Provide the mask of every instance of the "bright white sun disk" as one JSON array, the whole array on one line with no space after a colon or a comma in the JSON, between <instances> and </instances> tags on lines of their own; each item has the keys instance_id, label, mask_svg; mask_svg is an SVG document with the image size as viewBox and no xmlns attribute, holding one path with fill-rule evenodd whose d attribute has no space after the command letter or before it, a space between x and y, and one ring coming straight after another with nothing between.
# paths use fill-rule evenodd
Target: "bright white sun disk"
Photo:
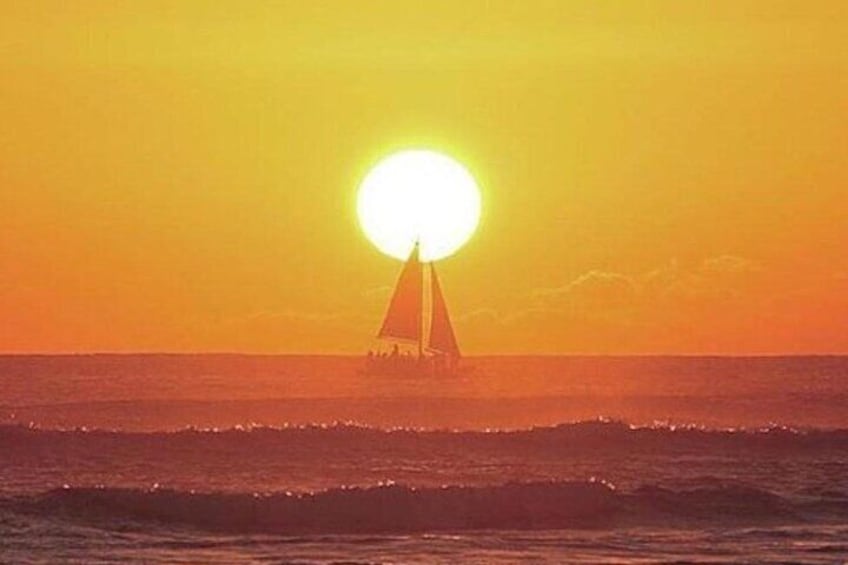
<instances>
[{"instance_id":1,"label":"bright white sun disk","mask_svg":"<svg viewBox=\"0 0 848 565\"><path fill-rule=\"evenodd\" d=\"M430 150L405 150L391 155L379 162L368 174L359 187L357 206L359 221L366 235L379 250L388 255L403 260L408 257L416 240L420 242L420 252L422 261L434 261L453 254L471 237L479 222L481 203L479 188L468 170L450 157Z\"/></svg>"}]
</instances>

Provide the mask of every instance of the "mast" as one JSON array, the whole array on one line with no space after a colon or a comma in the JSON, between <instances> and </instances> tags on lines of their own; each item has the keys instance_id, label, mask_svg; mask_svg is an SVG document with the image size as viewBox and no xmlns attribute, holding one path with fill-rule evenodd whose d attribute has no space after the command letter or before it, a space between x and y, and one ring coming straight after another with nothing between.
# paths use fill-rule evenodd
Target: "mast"
<instances>
[{"instance_id":1,"label":"mast","mask_svg":"<svg viewBox=\"0 0 848 565\"><path fill-rule=\"evenodd\" d=\"M421 262L421 289L419 292L421 296L421 306L418 310L418 359L422 359L424 356L424 344L425 328L424 324L428 321L424 317L424 312L425 298L424 293L427 292L427 288L424 282L424 264ZM420 260L420 250L421 238L415 238L415 256Z\"/></svg>"},{"instance_id":2,"label":"mast","mask_svg":"<svg viewBox=\"0 0 848 565\"><path fill-rule=\"evenodd\" d=\"M417 315L418 339L417 346L418 344L418 357L420 360L423 356L425 330L424 323L425 325L424 309L424 293L425 289L424 284L424 270L422 265L420 272L420 289L419 293L420 297L421 305L418 309ZM415 249L417 250L419 245L416 239Z\"/></svg>"},{"instance_id":3,"label":"mast","mask_svg":"<svg viewBox=\"0 0 848 565\"><path fill-rule=\"evenodd\" d=\"M425 321L423 309L424 309L424 271L422 267L421 274L421 287L420 291L421 301L421 306L418 310L418 316L417 323L419 331L418 344L418 356L419 360L423 358L424 340L425 331L424 327ZM419 244L416 241L416 250Z\"/></svg>"}]
</instances>

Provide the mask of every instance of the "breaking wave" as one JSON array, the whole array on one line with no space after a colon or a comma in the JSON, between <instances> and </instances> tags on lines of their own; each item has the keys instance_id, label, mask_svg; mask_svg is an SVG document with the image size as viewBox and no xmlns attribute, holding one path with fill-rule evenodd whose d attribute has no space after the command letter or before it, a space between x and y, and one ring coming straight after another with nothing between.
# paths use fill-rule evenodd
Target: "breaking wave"
<instances>
[{"instance_id":1,"label":"breaking wave","mask_svg":"<svg viewBox=\"0 0 848 565\"><path fill-rule=\"evenodd\" d=\"M189 428L172 431L138 432L82 428L60 429L18 425L0 425L0 445L13 446L19 443L62 441L97 442L175 442L184 443L201 442L254 442L258 443L295 441L299 440L322 441L342 440L346 443L359 440L371 442L377 439L390 444L410 441L513 442L567 442L570 447L586 444L594 448L619 445L660 444L666 448L677 446L754 446L784 448L827 448L848 449L848 429L796 429L777 425L756 429L734 428L717 429L691 425L675 425L659 423L651 426L638 426L619 421L600 419L542 427L512 430L452 430L401 428L381 429L351 423L321 424L301 426L241 426L226 429L210 428Z\"/></svg>"},{"instance_id":2,"label":"breaking wave","mask_svg":"<svg viewBox=\"0 0 848 565\"><path fill-rule=\"evenodd\" d=\"M46 466L53 470L27 488L6 490L6 498L0 498L0 510L68 519L110 527L130 523L155 524L234 533L391 533L485 529L612 528L638 526L671 527L848 522L848 499L840 463L848 453L848 430L797 430L781 427L752 430L660 425L640 427L620 422L601 420L522 430L474 431L379 429L349 424L274 428L268 427L142 432L0 426L0 453L27 463L35 474ZM574 469L604 468L604 461L641 461L640 465L619 490L605 481L543 480L527 476L528 482L503 482L507 467L492 463L497 473L467 481L463 470L444 472L458 458L473 462L498 462L507 453L506 461L547 461L553 456L595 463ZM407 473L400 484L346 487L290 492L278 491L298 483L294 478L328 465L337 471L337 480L360 485L372 473L421 463L423 471ZM164 461L151 476L172 478L181 468L196 469L187 484L215 485L207 478L223 468L248 473L224 488L205 486L194 492L177 480L173 488L137 488L147 465ZM708 456L719 462L699 473L667 484L656 467ZM774 461L794 462L783 468L795 475L808 468L819 474L786 484L772 467ZM113 486L89 487L101 475L88 473L90 461L99 461ZM456 484L440 487L435 482L415 483L422 473ZM259 488L279 472L266 469L280 469L277 482L264 493L242 492ZM378 470L357 474L350 469L369 465ZM77 486L46 490L51 486L78 480ZM722 469L725 461L736 461L740 468ZM75 464L68 476L56 469ZM291 471L283 463L302 462ZM264 471L248 482L257 467ZM249 469L242 469L244 461L253 461Z\"/></svg>"},{"instance_id":3,"label":"breaking wave","mask_svg":"<svg viewBox=\"0 0 848 565\"><path fill-rule=\"evenodd\" d=\"M836 493L803 502L791 502L775 494L749 486L729 485L683 490L646 486L625 493L602 481L510 483L497 486L449 486L438 488L415 488L390 484L367 488L337 488L315 493L242 494L200 493L161 489L61 488L31 497L4 500L2 505L15 511L68 518L108 526L130 522L186 527L218 532L239 533L313 534L318 533L395 533L448 530L602 528L645 526L672 527L719 525L750 525L826 521L843 522L848 516L848 494Z\"/></svg>"}]
</instances>

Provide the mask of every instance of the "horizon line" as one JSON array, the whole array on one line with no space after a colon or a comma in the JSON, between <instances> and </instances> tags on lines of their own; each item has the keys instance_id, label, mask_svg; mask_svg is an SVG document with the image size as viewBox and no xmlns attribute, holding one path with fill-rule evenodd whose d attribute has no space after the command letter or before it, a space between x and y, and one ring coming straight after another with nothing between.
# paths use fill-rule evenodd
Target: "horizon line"
<instances>
[{"instance_id":1,"label":"horizon line","mask_svg":"<svg viewBox=\"0 0 848 565\"><path fill-rule=\"evenodd\" d=\"M266 352L221 350L203 351L158 351L154 350L126 351L105 351L55 351L51 352L37 351L0 351L0 357L83 357L106 356L184 356L259 357L302 357L331 358L351 358L364 357L366 354L341 352ZM508 357L512 358L531 357L575 357L618 358L624 357L639 358L673 357L680 358L775 358L798 357L848 357L848 351L843 352L765 352L721 353L675 352L671 353L653 352L610 353L590 352L500 352L467 354L463 358Z\"/></svg>"}]
</instances>

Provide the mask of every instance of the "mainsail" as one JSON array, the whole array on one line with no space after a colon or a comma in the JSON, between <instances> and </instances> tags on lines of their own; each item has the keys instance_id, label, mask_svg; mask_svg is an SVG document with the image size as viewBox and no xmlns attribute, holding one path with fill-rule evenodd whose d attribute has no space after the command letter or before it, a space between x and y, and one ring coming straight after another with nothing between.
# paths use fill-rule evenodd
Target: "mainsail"
<instances>
[{"instance_id":1,"label":"mainsail","mask_svg":"<svg viewBox=\"0 0 848 565\"><path fill-rule=\"evenodd\" d=\"M449 317L445 300L436 274L435 267L431 265L432 309L432 313L428 348L447 354L455 358L460 358L460 352L453 328Z\"/></svg>"},{"instance_id":2,"label":"mainsail","mask_svg":"<svg viewBox=\"0 0 848 565\"><path fill-rule=\"evenodd\" d=\"M419 247L416 243L400 275L381 328L377 337L384 338L410 340L420 343L421 338L423 285L423 274L422 267L419 257Z\"/></svg>"}]
</instances>

